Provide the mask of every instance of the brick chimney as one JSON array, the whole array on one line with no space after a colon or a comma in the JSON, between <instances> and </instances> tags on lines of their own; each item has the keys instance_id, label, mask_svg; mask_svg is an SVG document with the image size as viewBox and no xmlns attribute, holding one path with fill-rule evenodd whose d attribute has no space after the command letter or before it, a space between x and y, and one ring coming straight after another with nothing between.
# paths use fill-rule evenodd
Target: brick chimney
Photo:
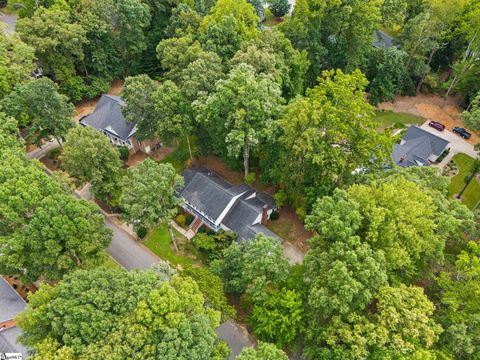
<instances>
[{"instance_id":1,"label":"brick chimney","mask_svg":"<svg viewBox=\"0 0 480 360\"><path fill-rule=\"evenodd\" d=\"M268 215L267 208L268 210L268 205L264 205L262 208L262 213L261 224L266 225L268 220Z\"/></svg>"}]
</instances>

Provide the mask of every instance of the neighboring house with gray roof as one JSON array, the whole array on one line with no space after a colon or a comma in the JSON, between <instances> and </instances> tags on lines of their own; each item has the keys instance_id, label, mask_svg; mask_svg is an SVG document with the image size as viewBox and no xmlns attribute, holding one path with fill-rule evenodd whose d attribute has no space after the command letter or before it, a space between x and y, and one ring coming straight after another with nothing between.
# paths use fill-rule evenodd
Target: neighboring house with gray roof
<instances>
[{"instance_id":1,"label":"neighboring house with gray roof","mask_svg":"<svg viewBox=\"0 0 480 360\"><path fill-rule=\"evenodd\" d=\"M114 146L125 146L133 153L140 151L150 153L159 142L157 141L144 141L140 142L136 140L135 136L137 129L136 123L127 121L120 108L125 105L121 97L107 94L103 94L92 113L85 116L80 119L80 124L84 126L89 126L106 135Z\"/></svg>"},{"instance_id":2,"label":"neighboring house with gray roof","mask_svg":"<svg viewBox=\"0 0 480 360\"><path fill-rule=\"evenodd\" d=\"M401 167L418 166L429 166L436 162L437 158L448 148L448 141L416 126L410 126L399 144L395 144L392 156L395 163Z\"/></svg>"},{"instance_id":3,"label":"neighboring house with gray roof","mask_svg":"<svg viewBox=\"0 0 480 360\"><path fill-rule=\"evenodd\" d=\"M21 335L20 329L16 327L15 317L23 311L26 305L25 301L17 293L7 282L1 275L0 277L0 353L22 353L24 360L27 355L27 349L17 341L18 336Z\"/></svg>"},{"instance_id":4,"label":"neighboring house with gray roof","mask_svg":"<svg viewBox=\"0 0 480 360\"><path fill-rule=\"evenodd\" d=\"M186 169L182 174L184 178L184 188L178 192L184 201L182 207L196 218L191 225L191 230L196 231L202 224L215 231L223 230L236 232L240 240L249 240L258 234L262 234L279 239L279 237L265 226L271 214L276 208L274 199L266 192L257 193L254 188L246 184L233 185L228 182L207 168Z\"/></svg>"},{"instance_id":5,"label":"neighboring house with gray roof","mask_svg":"<svg viewBox=\"0 0 480 360\"><path fill-rule=\"evenodd\" d=\"M380 30L376 29L374 32L374 41L373 46L376 48L383 48L398 47L393 43L393 38L384 32Z\"/></svg>"}]
</instances>

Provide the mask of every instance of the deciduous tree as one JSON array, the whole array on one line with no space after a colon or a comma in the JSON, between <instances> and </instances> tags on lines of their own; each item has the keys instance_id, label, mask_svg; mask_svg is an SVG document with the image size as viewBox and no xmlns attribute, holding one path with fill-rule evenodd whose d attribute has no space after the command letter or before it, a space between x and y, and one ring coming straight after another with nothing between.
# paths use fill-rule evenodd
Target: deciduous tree
<instances>
[{"instance_id":1,"label":"deciduous tree","mask_svg":"<svg viewBox=\"0 0 480 360\"><path fill-rule=\"evenodd\" d=\"M18 324L23 330L22 341L30 347L44 351L46 358L53 358L55 354L73 354L75 358L90 359L101 357L107 359L129 358L136 359L154 358L173 359L183 358L200 359L209 358L214 349L215 336L213 330L218 324L218 313L204 307L203 297L193 279L173 276L169 281L155 270L139 271L128 271L121 269L109 270L100 268L89 271L78 271L68 276L55 287L44 284L36 294L32 296L25 311L18 320Z\"/></svg>"},{"instance_id":2,"label":"deciduous tree","mask_svg":"<svg viewBox=\"0 0 480 360\"><path fill-rule=\"evenodd\" d=\"M56 84L48 78L42 78L21 84L17 84L12 92L1 101L0 105L2 109L6 114L18 119L20 126L28 126L30 135L33 139L34 144L41 145L44 140L48 140L52 137L56 139L60 145L65 138L69 129L75 126L71 118L74 111L74 106L69 102L67 97L58 93Z\"/></svg>"},{"instance_id":3,"label":"deciduous tree","mask_svg":"<svg viewBox=\"0 0 480 360\"><path fill-rule=\"evenodd\" d=\"M35 58L34 49L21 41L18 35L14 35L8 36L3 33L0 36L0 99L11 92L16 84L23 83L31 79L31 73L36 67L34 63Z\"/></svg>"},{"instance_id":4,"label":"deciduous tree","mask_svg":"<svg viewBox=\"0 0 480 360\"><path fill-rule=\"evenodd\" d=\"M265 130L273 120L277 118L282 110L283 99L280 93L280 89L271 76L262 74L257 75L251 65L241 64L231 71L227 79L218 81L216 87L216 92L198 102L198 121L206 125L208 129L218 128L212 135L218 134L222 139L212 144L215 152L221 153L224 147L224 142L227 142L228 156L235 158L242 154L245 178L249 171L249 161L251 153L257 149Z\"/></svg>"},{"instance_id":5,"label":"deciduous tree","mask_svg":"<svg viewBox=\"0 0 480 360\"><path fill-rule=\"evenodd\" d=\"M117 190L119 186L121 163L118 150L111 144L106 136L92 128L79 126L72 129L67 136L63 152L61 156L62 166L69 174L82 184L89 182L92 184L94 193L97 196L104 199L109 197Z\"/></svg>"},{"instance_id":6,"label":"deciduous tree","mask_svg":"<svg viewBox=\"0 0 480 360\"><path fill-rule=\"evenodd\" d=\"M43 198L41 203L30 218L26 227L7 237L0 240L0 247L2 251L2 273L13 275L22 273L22 279L30 283L41 279L49 281L58 281L66 274L78 268L86 269L96 267L105 260L105 251L111 240L111 231L104 227L104 219L95 206L83 200L78 200L65 192Z\"/></svg>"},{"instance_id":7,"label":"deciduous tree","mask_svg":"<svg viewBox=\"0 0 480 360\"><path fill-rule=\"evenodd\" d=\"M151 159L146 159L135 167L129 169L126 177L124 178L122 187L123 191L120 200L120 204L124 211L124 215L128 222L134 226L134 229L138 232L141 227L147 230L159 224L166 224L168 228L173 242L176 248L176 244L171 227L170 221L177 211L177 206L180 202L174 192L183 185L183 180L180 176L176 174L174 167L170 164L160 164Z\"/></svg>"},{"instance_id":8,"label":"deciduous tree","mask_svg":"<svg viewBox=\"0 0 480 360\"><path fill-rule=\"evenodd\" d=\"M466 126L474 130L479 131L480 131L480 92L479 92L472 101L470 105L470 109L467 111L465 111L461 114L461 118L463 122L464 120Z\"/></svg>"},{"instance_id":9,"label":"deciduous tree","mask_svg":"<svg viewBox=\"0 0 480 360\"><path fill-rule=\"evenodd\" d=\"M273 15L277 17L282 17L288 13L290 11L291 5L288 0L271 0L273 1L269 1L269 8Z\"/></svg>"},{"instance_id":10,"label":"deciduous tree","mask_svg":"<svg viewBox=\"0 0 480 360\"><path fill-rule=\"evenodd\" d=\"M141 141L144 139L154 137L158 129L158 119L153 98L154 94L158 87L158 84L147 75L139 75L132 77L127 77L125 81L124 89L122 93L122 100L126 103L122 108L122 112L127 120L136 123L137 127L136 137Z\"/></svg>"},{"instance_id":11,"label":"deciduous tree","mask_svg":"<svg viewBox=\"0 0 480 360\"><path fill-rule=\"evenodd\" d=\"M236 360L287 360L288 356L280 349L276 347L272 344L261 342L259 342L257 350L251 347L244 347L241 352L237 357Z\"/></svg>"}]
</instances>

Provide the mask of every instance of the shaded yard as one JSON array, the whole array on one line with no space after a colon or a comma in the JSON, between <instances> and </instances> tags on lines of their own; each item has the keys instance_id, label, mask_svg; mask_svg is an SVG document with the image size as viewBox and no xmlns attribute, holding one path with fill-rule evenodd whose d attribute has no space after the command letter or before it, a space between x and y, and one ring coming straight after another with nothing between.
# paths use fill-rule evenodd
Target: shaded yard
<instances>
[{"instance_id":1,"label":"shaded yard","mask_svg":"<svg viewBox=\"0 0 480 360\"><path fill-rule=\"evenodd\" d=\"M452 159L456 164L458 168L458 174L452 177L449 189L449 195L452 196L459 193L463 187L464 183L465 177L469 175L471 167L474 161L473 157L463 154L456 154ZM474 178L469 185L463 194L463 202L468 208L473 209L476 204L480 201L480 185L477 179Z\"/></svg>"},{"instance_id":2,"label":"shaded yard","mask_svg":"<svg viewBox=\"0 0 480 360\"><path fill-rule=\"evenodd\" d=\"M190 157L189 153L187 140L184 138L179 138L179 145L170 153L162 160L159 161L162 163L171 163L174 167L178 174L187 168L190 164ZM192 149L192 153L195 154L196 152L196 140L195 136L190 136L190 142Z\"/></svg>"},{"instance_id":3,"label":"shaded yard","mask_svg":"<svg viewBox=\"0 0 480 360\"><path fill-rule=\"evenodd\" d=\"M306 230L302 220L298 217L293 208L286 206L280 209L279 214L279 219L275 220L270 220L266 225L270 230L274 232L284 240L288 241L301 250L305 252L308 248L307 241L312 235L312 233Z\"/></svg>"},{"instance_id":4,"label":"shaded yard","mask_svg":"<svg viewBox=\"0 0 480 360\"><path fill-rule=\"evenodd\" d=\"M105 261L102 265L108 269L117 269L121 267L110 255L107 255L107 257Z\"/></svg>"},{"instance_id":5,"label":"shaded yard","mask_svg":"<svg viewBox=\"0 0 480 360\"><path fill-rule=\"evenodd\" d=\"M379 122L379 128L383 130L384 129L394 126L395 124L412 125L421 125L427 120L421 117L411 114L399 112L390 111L389 109L384 111L375 111L374 121Z\"/></svg>"},{"instance_id":6,"label":"shaded yard","mask_svg":"<svg viewBox=\"0 0 480 360\"><path fill-rule=\"evenodd\" d=\"M177 254L173 247L167 227L163 225L150 232L142 242L144 246L148 248L159 257L170 262L173 266L180 265L184 268L187 266L200 263L200 256L191 242L190 242L182 235L173 228L173 232L179 248L179 252Z\"/></svg>"}]
</instances>

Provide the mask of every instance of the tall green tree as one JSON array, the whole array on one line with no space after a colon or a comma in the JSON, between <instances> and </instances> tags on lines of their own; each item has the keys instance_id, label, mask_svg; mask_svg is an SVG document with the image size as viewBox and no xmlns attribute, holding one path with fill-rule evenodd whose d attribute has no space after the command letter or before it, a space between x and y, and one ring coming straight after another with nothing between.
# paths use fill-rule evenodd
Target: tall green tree
<instances>
[{"instance_id":1,"label":"tall green tree","mask_svg":"<svg viewBox=\"0 0 480 360\"><path fill-rule=\"evenodd\" d=\"M170 223L177 210L177 206L180 202L174 192L183 185L183 180L180 176L176 174L174 167L170 164L160 164L151 159L147 159L135 167L128 170L128 174L124 179L122 187L123 191L120 200L120 204L124 211L124 215L128 222L134 226L134 228L138 233L141 228L148 230L159 224L164 224L168 227L174 247L177 247Z\"/></svg>"},{"instance_id":2,"label":"tall green tree","mask_svg":"<svg viewBox=\"0 0 480 360\"><path fill-rule=\"evenodd\" d=\"M19 229L24 228L38 207L40 207L44 199L50 195L62 193L63 189L60 185L45 173L43 166L37 161L27 161L22 153L3 150L2 148L0 160L0 236L10 236Z\"/></svg>"},{"instance_id":3,"label":"tall green tree","mask_svg":"<svg viewBox=\"0 0 480 360\"><path fill-rule=\"evenodd\" d=\"M106 136L92 128L88 127L77 126L69 132L65 142L63 152L61 156L62 166L66 171L80 183L84 184L88 182L92 184L94 194L100 198L105 199L111 196L118 190L119 186L121 163L118 150L111 144Z\"/></svg>"},{"instance_id":4,"label":"tall green tree","mask_svg":"<svg viewBox=\"0 0 480 360\"><path fill-rule=\"evenodd\" d=\"M153 99L154 94L159 85L146 74L126 78L123 91L122 92L122 99L125 103L121 110L127 120L136 123L137 127L136 137L141 141L145 139L154 137L157 131L158 125L158 114L155 109L155 105Z\"/></svg>"},{"instance_id":5,"label":"tall green tree","mask_svg":"<svg viewBox=\"0 0 480 360\"><path fill-rule=\"evenodd\" d=\"M205 31L211 23L219 23L223 20L225 16L232 16L236 19L237 27L237 31L243 40L250 39L256 36L259 19L255 11L255 8L245 0L218 0L215 5L211 9L209 15L205 16L201 23L200 30Z\"/></svg>"},{"instance_id":6,"label":"tall green tree","mask_svg":"<svg viewBox=\"0 0 480 360\"><path fill-rule=\"evenodd\" d=\"M31 73L36 67L34 63L35 58L34 49L21 41L18 35L14 35L8 36L2 33L0 36L0 99L1 99L12 91L15 85L21 83L28 81L31 77Z\"/></svg>"},{"instance_id":7,"label":"tall green tree","mask_svg":"<svg viewBox=\"0 0 480 360\"><path fill-rule=\"evenodd\" d=\"M218 21L209 23L200 35L200 40L204 49L214 52L225 62L226 62L239 50L241 45L244 40L241 34L238 30L238 20L232 15L226 15Z\"/></svg>"},{"instance_id":8,"label":"tall green tree","mask_svg":"<svg viewBox=\"0 0 480 360\"><path fill-rule=\"evenodd\" d=\"M225 286L225 291L240 294L246 291L255 301L259 301L265 298L267 287L275 286L279 286L287 279L289 268L288 262L283 253L283 248L277 239L271 238L260 234L246 243L239 244L235 241L228 248L223 251L223 259L216 260L211 264L213 272L218 275L224 280Z\"/></svg>"},{"instance_id":9,"label":"tall green tree","mask_svg":"<svg viewBox=\"0 0 480 360\"><path fill-rule=\"evenodd\" d=\"M371 358L420 358L419 354L434 356L429 351L438 339L442 329L432 318L434 306L428 299L421 288L402 285L398 287L384 287L379 290L376 305L376 311L365 316L354 313L349 314L346 318L334 317L329 325L323 328L323 332L316 340L320 340L320 346L309 346L306 350L306 355L311 359L334 358L364 359Z\"/></svg>"},{"instance_id":10,"label":"tall green tree","mask_svg":"<svg viewBox=\"0 0 480 360\"><path fill-rule=\"evenodd\" d=\"M138 65L138 58L147 47L146 37L144 31L150 23L151 15L148 5L141 0L115 0L114 3L116 19L115 17L116 43L118 47L119 55L122 60L123 70L123 75L127 75L131 73L131 68Z\"/></svg>"},{"instance_id":11,"label":"tall green tree","mask_svg":"<svg viewBox=\"0 0 480 360\"><path fill-rule=\"evenodd\" d=\"M269 2L269 8L273 15L277 17L282 17L289 13L290 9L291 9L291 5L288 0L274 0Z\"/></svg>"},{"instance_id":12,"label":"tall green tree","mask_svg":"<svg viewBox=\"0 0 480 360\"><path fill-rule=\"evenodd\" d=\"M70 354L75 358L94 359L100 355L106 359L130 358L135 359L155 358L174 359L180 358L207 359L213 351L215 336L213 330L218 324L218 313L204 307L203 296L193 280L175 275L169 279L154 269L145 271L128 271L121 269L109 270L100 268L90 271L78 271L68 276L56 286L42 285L39 291L32 296L25 311L18 320L18 324L23 330L22 341L33 348L43 350L46 358L53 358L55 354Z\"/></svg>"},{"instance_id":13,"label":"tall green tree","mask_svg":"<svg viewBox=\"0 0 480 360\"><path fill-rule=\"evenodd\" d=\"M163 138L176 138L182 136L186 137L190 158L193 159L193 155L189 138L191 134L193 126L193 118L190 105L181 91L174 82L167 80L159 86L153 97L154 104L157 117L157 134Z\"/></svg>"},{"instance_id":14,"label":"tall green tree","mask_svg":"<svg viewBox=\"0 0 480 360\"><path fill-rule=\"evenodd\" d=\"M66 193L60 193L43 199L29 220L27 226L10 236L0 239L0 247L2 251L2 272L10 275L21 274L23 280L30 283L40 279L50 281L58 281L66 274L78 268L89 269L97 266L104 262L106 256L105 251L111 240L111 231L104 227L104 220L95 205L89 203L83 200L78 200Z\"/></svg>"},{"instance_id":15,"label":"tall green tree","mask_svg":"<svg viewBox=\"0 0 480 360\"><path fill-rule=\"evenodd\" d=\"M16 85L13 91L0 102L0 106L5 113L19 120L20 126L28 126L29 134L33 139L34 144L41 145L44 140L48 140L52 137L56 139L60 145L65 138L69 129L75 126L71 118L74 111L74 106L69 102L67 97L58 93L58 87L54 82L47 78L41 78L39 79Z\"/></svg>"},{"instance_id":16,"label":"tall green tree","mask_svg":"<svg viewBox=\"0 0 480 360\"><path fill-rule=\"evenodd\" d=\"M306 96L291 101L282 117L277 123L275 131L266 147L271 149L271 156L263 162L263 168L267 169L265 175L284 188L287 194L297 207L308 209L318 196L331 192L335 187L349 182L355 169L382 167L390 156L391 148L391 138L376 131L377 124L372 120L373 110L366 100L364 91L367 84L365 76L358 70L346 75L341 70L324 72L316 87L307 91Z\"/></svg>"},{"instance_id":17,"label":"tall green tree","mask_svg":"<svg viewBox=\"0 0 480 360\"><path fill-rule=\"evenodd\" d=\"M438 312L439 319L446 329L441 338L442 342L457 359L477 359L480 352L480 307L478 301L478 293L480 289L480 247L477 243L472 241L468 244L467 248L458 255L454 268L440 273L437 280L441 292L440 297L440 308Z\"/></svg>"},{"instance_id":18,"label":"tall green tree","mask_svg":"<svg viewBox=\"0 0 480 360\"><path fill-rule=\"evenodd\" d=\"M76 66L84 61L84 47L87 41L85 30L81 25L73 22L68 11L53 8L47 9L40 7L31 18L20 19L16 25L16 31L24 42L34 48L36 55L45 74L51 75L55 81L59 82L61 90L71 98L77 101L81 99L81 95L75 94L78 80L76 77ZM81 85L84 85L80 78Z\"/></svg>"},{"instance_id":19,"label":"tall green tree","mask_svg":"<svg viewBox=\"0 0 480 360\"><path fill-rule=\"evenodd\" d=\"M236 358L236 360L287 360L288 356L280 349L276 347L272 344L263 342L259 342L257 350L251 347L244 347L241 352Z\"/></svg>"},{"instance_id":20,"label":"tall green tree","mask_svg":"<svg viewBox=\"0 0 480 360\"><path fill-rule=\"evenodd\" d=\"M19 130L17 125L17 121L13 118L6 115L0 112L0 155L9 152L13 152L17 154L22 154L24 150L24 143L21 139L19 135Z\"/></svg>"},{"instance_id":21,"label":"tall green tree","mask_svg":"<svg viewBox=\"0 0 480 360\"><path fill-rule=\"evenodd\" d=\"M293 342L299 334L302 328L304 319L303 316L303 305L302 300L299 294L293 290L284 289L269 293L264 302L254 304L249 320L252 325L256 335L262 340L274 343L279 347L282 347Z\"/></svg>"},{"instance_id":22,"label":"tall green tree","mask_svg":"<svg viewBox=\"0 0 480 360\"><path fill-rule=\"evenodd\" d=\"M231 71L227 79L218 81L216 87L216 92L198 102L198 121L206 125L209 129L218 128L216 132L212 133L212 137L218 134L221 138L212 144L215 152L221 153L226 142L229 157L236 158L242 154L243 159L244 175L248 177L251 153L257 149L264 132L271 122L279 116L282 110L283 99L280 93L280 89L271 76L263 74L257 75L251 66L244 64L240 64Z\"/></svg>"},{"instance_id":23,"label":"tall green tree","mask_svg":"<svg viewBox=\"0 0 480 360\"><path fill-rule=\"evenodd\" d=\"M467 111L462 112L461 117L462 121L464 121L464 122L467 127L477 131L480 131L480 92L479 92L472 101L469 107L469 110Z\"/></svg>"}]
</instances>

